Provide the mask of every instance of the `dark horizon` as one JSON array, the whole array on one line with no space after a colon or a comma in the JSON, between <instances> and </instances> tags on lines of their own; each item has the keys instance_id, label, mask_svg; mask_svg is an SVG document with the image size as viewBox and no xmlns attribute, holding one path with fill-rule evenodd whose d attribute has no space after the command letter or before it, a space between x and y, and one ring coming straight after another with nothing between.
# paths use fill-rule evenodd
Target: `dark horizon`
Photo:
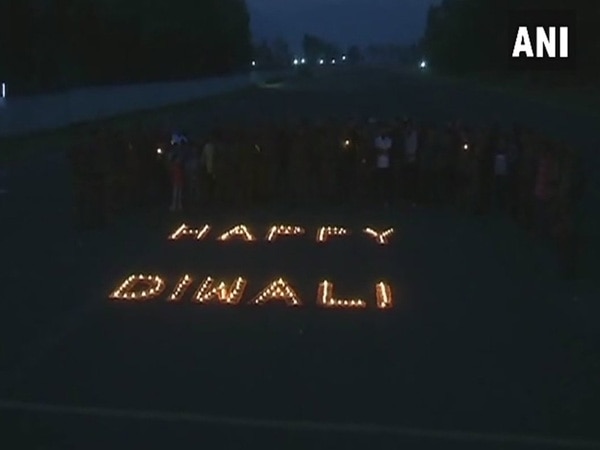
<instances>
[{"instance_id":1,"label":"dark horizon","mask_svg":"<svg viewBox=\"0 0 600 450\"><path fill-rule=\"evenodd\" d=\"M275 0L247 0L251 16L251 26L254 40L269 39L281 37L287 40L294 51L300 51L302 36L306 33L313 34L343 47L354 45L365 46L371 44L393 43L407 45L417 42L423 36L427 11L431 4L437 3L437 0L408 0L401 3L393 0L310 0L280 2Z\"/></svg>"}]
</instances>

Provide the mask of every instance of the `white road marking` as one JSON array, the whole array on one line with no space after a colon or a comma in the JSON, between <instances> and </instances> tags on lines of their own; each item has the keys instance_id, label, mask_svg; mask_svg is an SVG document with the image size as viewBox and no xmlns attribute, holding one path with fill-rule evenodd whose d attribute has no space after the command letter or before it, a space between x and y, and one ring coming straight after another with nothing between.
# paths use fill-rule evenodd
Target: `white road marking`
<instances>
[{"instance_id":1,"label":"white road marking","mask_svg":"<svg viewBox=\"0 0 600 450\"><path fill-rule=\"evenodd\" d=\"M353 434L372 434L446 441L481 442L528 445L541 445L550 448L563 448L576 449L591 448L600 449L600 441L593 441L553 438L537 436L480 433L472 432L419 429L367 424L351 424L299 421L292 421L260 419L224 417L186 413L170 412L151 410L132 410L95 407L83 407L0 400L0 410L6 411L40 413L60 415L85 416L99 418L134 420L150 420L164 422L192 423L209 425L242 427L294 431L314 431L337 432Z\"/></svg>"}]
</instances>

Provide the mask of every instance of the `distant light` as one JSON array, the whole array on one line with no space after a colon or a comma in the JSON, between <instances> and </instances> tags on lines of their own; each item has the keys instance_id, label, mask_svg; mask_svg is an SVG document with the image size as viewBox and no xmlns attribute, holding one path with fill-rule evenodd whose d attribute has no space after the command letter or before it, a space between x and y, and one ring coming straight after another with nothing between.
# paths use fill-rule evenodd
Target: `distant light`
<instances>
[{"instance_id":1,"label":"distant light","mask_svg":"<svg viewBox=\"0 0 600 450\"><path fill-rule=\"evenodd\" d=\"M426 68L427 64L425 60L422 60L420 63L420 68L422 69Z\"/></svg>"},{"instance_id":2,"label":"distant light","mask_svg":"<svg viewBox=\"0 0 600 450\"><path fill-rule=\"evenodd\" d=\"M346 59L346 55L342 55L342 60L345 61Z\"/></svg>"},{"instance_id":3,"label":"distant light","mask_svg":"<svg viewBox=\"0 0 600 450\"><path fill-rule=\"evenodd\" d=\"M320 59L319 62L320 65L323 65L324 64L324 60L322 59Z\"/></svg>"},{"instance_id":4,"label":"distant light","mask_svg":"<svg viewBox=\"0 0 600 450\"><path fill-rule=\"evenodd\" d=\"M1 85L1 98L6 98L6 83L3 82Z\"/></svg>"},{"instance_id":5,"label":"distant light","mask_svg":"<svg viewBox=\"0 0 600 450\"><path fill-rule=\"evenodd\" d=\"M163 151L161 148L157 148L157 154L160 155L164 152Z\"/></svg>"},{"instance_id":6,"label":"distant light","mask_svg":"<svg viewBox=\"0 0 600 450\"><path fill-rule=\"evenodd\" d=\"M331 62L332 65L335 65L336 64L336 60L334 59L332 59Z\"/></svg>"},{"instance_id":7,"label":"distant light","mask_svg":"<svg viewBox=\"0 0 600 450\"><path fill-rule=\"evenodd\" d=\"M463 146L463 148L465 151L469 149L469 145L465 143Z\"/></svg>"},{"instance_id":8,"label":"distant light","mask_svg":"<svg viewBox=\"0 0 600 450\"><path fill-rule=\"evenodd\" d=\"M301 59L301 64L305 64L306 63L306 59L304 58Z\"/></svg>"},{"instance_id":9,"label":"distant light","mask_svg":"<svg viewBox=\"0 0 600 450\"><path fill-rule=\"evenodd\" d=\"M298 65L299 63L298 59L294 59L293 63L294 65Z\"/></svg>"},{"instance_id":10,"label":"distant light","mask_svg":"<svg viewBox=\"0 0 600 450\"><path fill-rule=\"evenodd\" d=\"M256 65L256 61L252 61L252 63L251 63L254 68Z\"/></svg>"}]
</instances>

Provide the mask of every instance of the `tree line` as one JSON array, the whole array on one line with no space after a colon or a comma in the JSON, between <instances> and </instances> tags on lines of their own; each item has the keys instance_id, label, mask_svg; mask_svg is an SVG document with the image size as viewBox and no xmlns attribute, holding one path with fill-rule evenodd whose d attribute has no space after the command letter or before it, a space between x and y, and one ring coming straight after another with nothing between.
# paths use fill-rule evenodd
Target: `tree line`
<instances>
[{"instance_id":1,"label":"tree line","mask_svg":"<svg viewBox=\"0 0 600 450\"><path fill-rule=\"evenodd\" d=\"M511 40L508 31L508 10L575 10L577 34L574 43L577 50L577 69L572 72L554 72L544 74L543 80L567 80L579 82L597 80L600 73L600 35L597 31L597 26L600 22L600 2L592 0L444 0L440 3L431 6L428 12L425 32L421 46L428 59L437 71L460 74L483 72L505 75L507 66L507 49Z\"/></svg>"},{"instance_id":2,"label":"tree line","mask_svg":"<svg viewBox=\"0 0 600 450\"><path fill-rule=\"evenodd\" d=\"M0 0L0 78L10 84L12 93L56 90L86 85L159 81L195 78L226 73L247 67L252 56L252 50L249 14L245 0L167 0L150 2L138 0Z\"/></svg>"}]
</instances>

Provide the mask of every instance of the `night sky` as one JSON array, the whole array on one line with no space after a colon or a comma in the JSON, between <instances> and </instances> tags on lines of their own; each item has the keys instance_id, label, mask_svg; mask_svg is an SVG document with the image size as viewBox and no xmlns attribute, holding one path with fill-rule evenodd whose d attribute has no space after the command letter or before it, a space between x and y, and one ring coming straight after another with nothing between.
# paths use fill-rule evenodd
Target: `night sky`
<instances>
[{"instance_id":1,"label":"night sky","mask_svg":"<svg viewBox=\"0 0 600 450\"><path fill-rule=\"evenodd\" d=\"M429 5L439 0L247 0L252 18L252 27L255 38L270 38L281 36L288 40L294 49L298 49L304 32L312 33L343 46L355 44L364 45L371 43L396 43L409 44L419 39L424 30L426 15Z\"/></svg>"}]
</instances>

